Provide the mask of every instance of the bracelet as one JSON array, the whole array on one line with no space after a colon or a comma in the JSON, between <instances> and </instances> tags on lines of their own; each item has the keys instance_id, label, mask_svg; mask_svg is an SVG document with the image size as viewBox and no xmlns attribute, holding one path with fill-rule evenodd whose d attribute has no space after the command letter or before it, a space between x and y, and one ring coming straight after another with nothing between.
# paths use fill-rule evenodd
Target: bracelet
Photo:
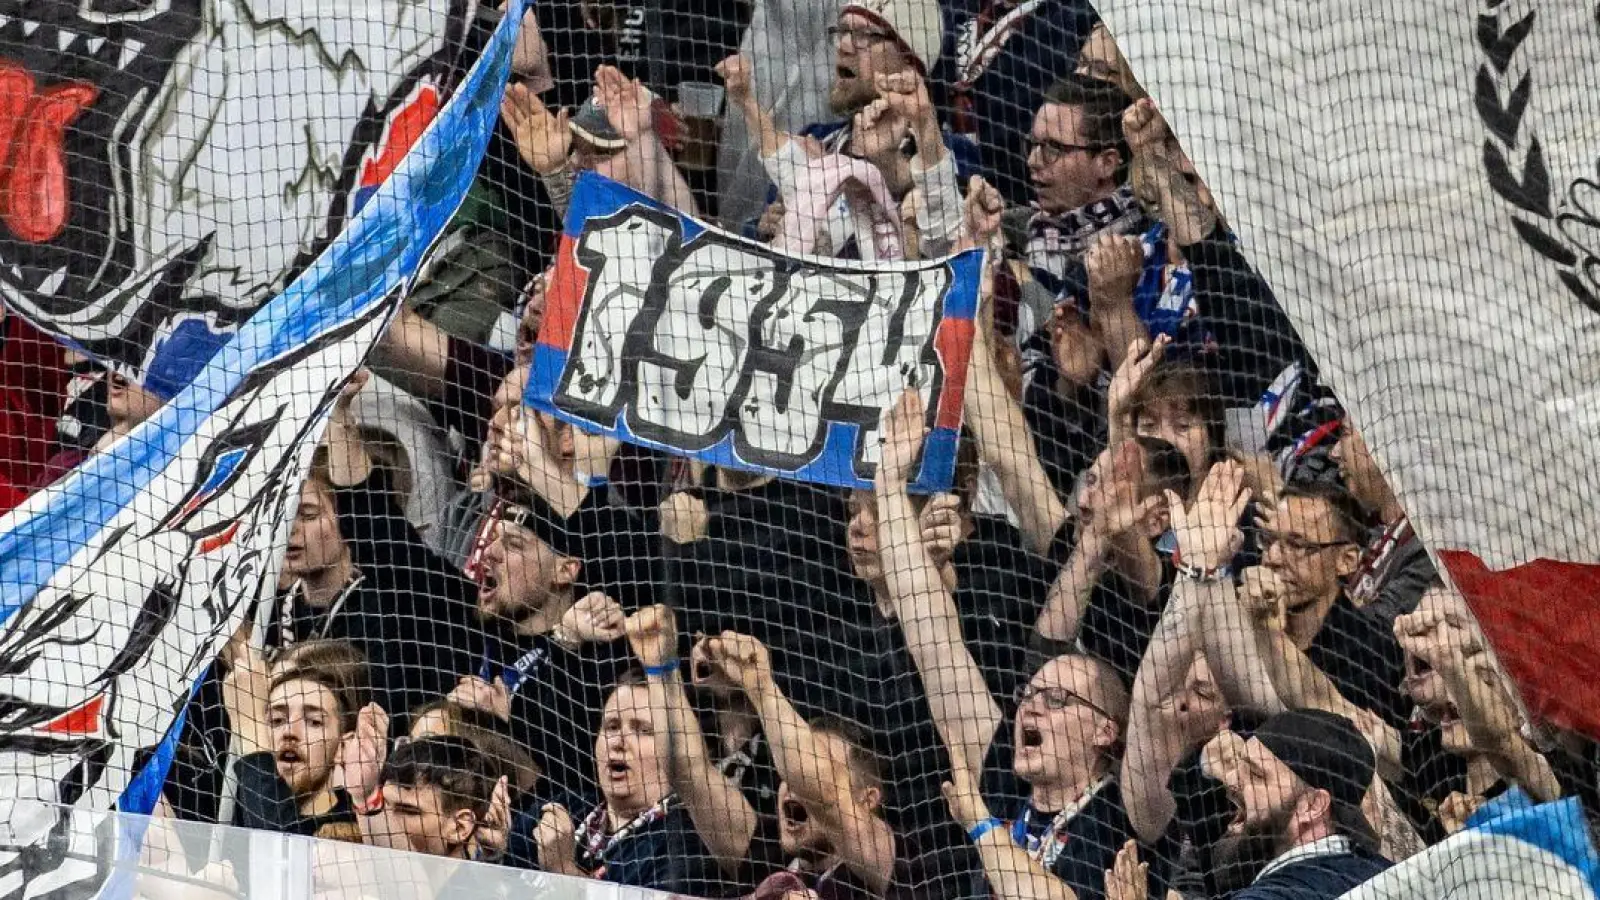
<instances>
[{"instance_id":1,"label":"bracelet","mask_svg":"<svg viewBox=\"0 0 1600 900\"><path fill-rule=\"evenodd\" d=\"M1221 581L1231 576L1231 567L1225 564L1209 568L1179 563L1175 565L1177 576L1204 583Z\"/></svg>"},{"instance_id":2,"label":"bracelet","mask_svg":"<svg viewBox=\"0 0 1600 900\"><path fill-rule=\"evenodd\" d=\"M1176 550L1172 555L1172 562L1178 577L1186 578L1201 582L1214 582L1223 580L1231 575L1231 566L1226 563L1210 568L1188 564L1183 559L1181 550Z\"/></svg>"},{"instance_id":3,"label":"bracelet","mask_svg":"<svg viewBox=\"0 0 1600 900\"><path fill-rule=\"evenodd\" d=\"M676 673L678 666L674 663L669 663L659 666L644 666L644 672L646 676L652 678L666 678Z\"/></svg>"},{"instance_id":4,"label":"bracelet","mask_svg":"<svg viewBox=\"0 0 1600 900\"><path fill-rule=\"evenodd\" d=\"M990 817L978 823L969 830L968 834L969 840L975 843L986 834L996 829L1004 829L1006 824L1003 820L995 817Z\"/></svg>"}]
</instances>

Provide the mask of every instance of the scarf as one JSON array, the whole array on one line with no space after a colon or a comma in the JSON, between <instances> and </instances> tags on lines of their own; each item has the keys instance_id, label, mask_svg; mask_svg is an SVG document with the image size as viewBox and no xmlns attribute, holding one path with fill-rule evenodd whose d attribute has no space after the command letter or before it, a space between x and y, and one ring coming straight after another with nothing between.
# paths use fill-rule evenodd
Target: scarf
<instances>
[{"instance_id":1,"label":"scarf","mask_svg":"<svg viewBox=\"0 0 1600 900\"><path fill-rule=\"evenodd\" d=\"M1012 835L1014 842L1047 870L1053 870L1056 862L1069 840L1066 830L1070 823L1110 781L1110 776L1103 776L1094 782L1075 800L1055 815L1042 836L1035 838L1028 833L1034 811L1031 803L1025 804L1023 814L1013 822Z\"/></svg>"},{"instance_id":2,"label":"scarf","mask_svg":"<svg viewBox=\"0 0 1600 900\"><path fill-rule=\"evenodd\" d=\"M1070 265L1081 262L1083 255L1102 232L1129 234L1139 229L1143 220L1143 213L1130 186L1124 185L1108 196L1078 208L1055 215L1037 212L1028 220L1025 251L1029 267L1045 286L1058 296Z\"/></svg>"},{"instance_id":3,"label":"scarf","mask_svg":"<svg viewBox=\"0 0 1600 900\"><path fill-rule=\"evenodd\" d=\"M604 878L606 854L633 834L666 817L678 800L676 794L669 794L654 805L646 809L612 833L606 833L607 809L604 803L599 804L575 829L575 840L577 851L577 864L594 878Z\"/></svg>"},{"instance_id":4,"label":"scarf","mask_svg":"<svg viewBox=\"0 0 1600 900\"><path fill-rule=\"evenodd\" d=\"M837 153L810 162L798 171L792 196L783 197L787 209L772 246L790 253L856 257L868 261L904 259L904 251L897 203L893 198L879 169L865 161Z\"/></svg>"}]
</instances>

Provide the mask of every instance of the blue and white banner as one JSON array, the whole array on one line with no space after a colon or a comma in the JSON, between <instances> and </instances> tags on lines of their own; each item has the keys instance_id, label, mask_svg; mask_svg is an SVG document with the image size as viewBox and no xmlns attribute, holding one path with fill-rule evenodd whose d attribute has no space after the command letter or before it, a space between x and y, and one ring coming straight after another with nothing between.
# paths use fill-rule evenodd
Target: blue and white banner
<instances>
[{"instance_id":1,"label":"blue and white banner","mask_svg":"<svg viewBox=\"0 0 1600 900\"><path fill-rule=\"evenodd\" d=\"M947 490L953 477L983 257L982 251L911 263L862 263L787 254L709 226L591 172L580 178L570 204L525 402L580 427L722 466L847 487L870 488L878 463L880 418L908 386L922 391L930 429L914 490Z\"/></svg>"},{"instance_id":2,"label":"blue and white banner","mask_svg":"<svg viewBox=\"0 0 1600 900\"><path fill-rule=\"evenodd\" d=\"M1575 797L1537 806L1518 788L1478 808L1464 830L1344 894L1341 900L1502 900L1514 897L1547 900L1593 900L1600 895L1600 864L1579 802Z\"/></svg>"},{"instance_id":3,"label":"blue and white banner","mask_svg":"<svg viewBox=\"0 0 1600 900\"><path fill-rule=\"evenodd\" d=\"M0 520L0 849L0 897L42 897L63 886L106 877L72 849L78 838L51 804L146 813L155 805L192 687L256 598L274 583L303 478L337 393L385 329L424 256L468 190L496 118L524 2L512 0L497 33L466 81L348 227L300 277L247 321L173 401L104 453Z\"/></svg>"}]
</instances>

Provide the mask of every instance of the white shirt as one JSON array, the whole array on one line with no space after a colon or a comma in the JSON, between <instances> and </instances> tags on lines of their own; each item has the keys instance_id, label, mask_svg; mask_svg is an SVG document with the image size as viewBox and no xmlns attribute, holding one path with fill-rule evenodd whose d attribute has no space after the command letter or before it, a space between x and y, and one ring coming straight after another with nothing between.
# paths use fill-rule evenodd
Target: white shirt
<instances>
[{"instance_id":1,"label":"white shirt","mask_svg":"<svg viewBox=\"0 0 1600 900\"><path fill-rule=\"evenodd\" d=\"M1348 854L1352 852L1351 844L1345 835L1330 835L1321 839L1292 848L1269 862L1256 877L1253 883L1258 882L1269 874L1296 862L1319 857Z\"/></svg>"}]
</instances>

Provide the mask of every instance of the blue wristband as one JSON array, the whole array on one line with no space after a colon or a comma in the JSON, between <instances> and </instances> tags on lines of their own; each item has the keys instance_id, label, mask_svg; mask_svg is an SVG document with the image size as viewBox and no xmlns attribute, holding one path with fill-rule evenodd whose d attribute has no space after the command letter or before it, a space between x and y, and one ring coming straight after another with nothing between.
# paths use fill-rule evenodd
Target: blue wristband
<instances>
[{"instance_id":1,"label":"blue wristband","mask_svg":"<svg viewBox=\"0 0 1600 900\"><path fill-rule=\"evenodd\" d=\"M1005 826L1005 822L993 816L978 823L968 832L969 840L975 843L986 834L996 829L1003 829Z\"/></svg>"},{"instance_id":2,"label":"blue wristband","mask_svg":"<svg viewBox=\"0 0 1600 900\"><path fill-rule=\"evenodd\" d=\"M664 678L674 674L677 670L677 666L674 662L660 666L654 667L648 666L644 667L644 672L647 677L660 677Z\"/></svg>"}]
</instances>

